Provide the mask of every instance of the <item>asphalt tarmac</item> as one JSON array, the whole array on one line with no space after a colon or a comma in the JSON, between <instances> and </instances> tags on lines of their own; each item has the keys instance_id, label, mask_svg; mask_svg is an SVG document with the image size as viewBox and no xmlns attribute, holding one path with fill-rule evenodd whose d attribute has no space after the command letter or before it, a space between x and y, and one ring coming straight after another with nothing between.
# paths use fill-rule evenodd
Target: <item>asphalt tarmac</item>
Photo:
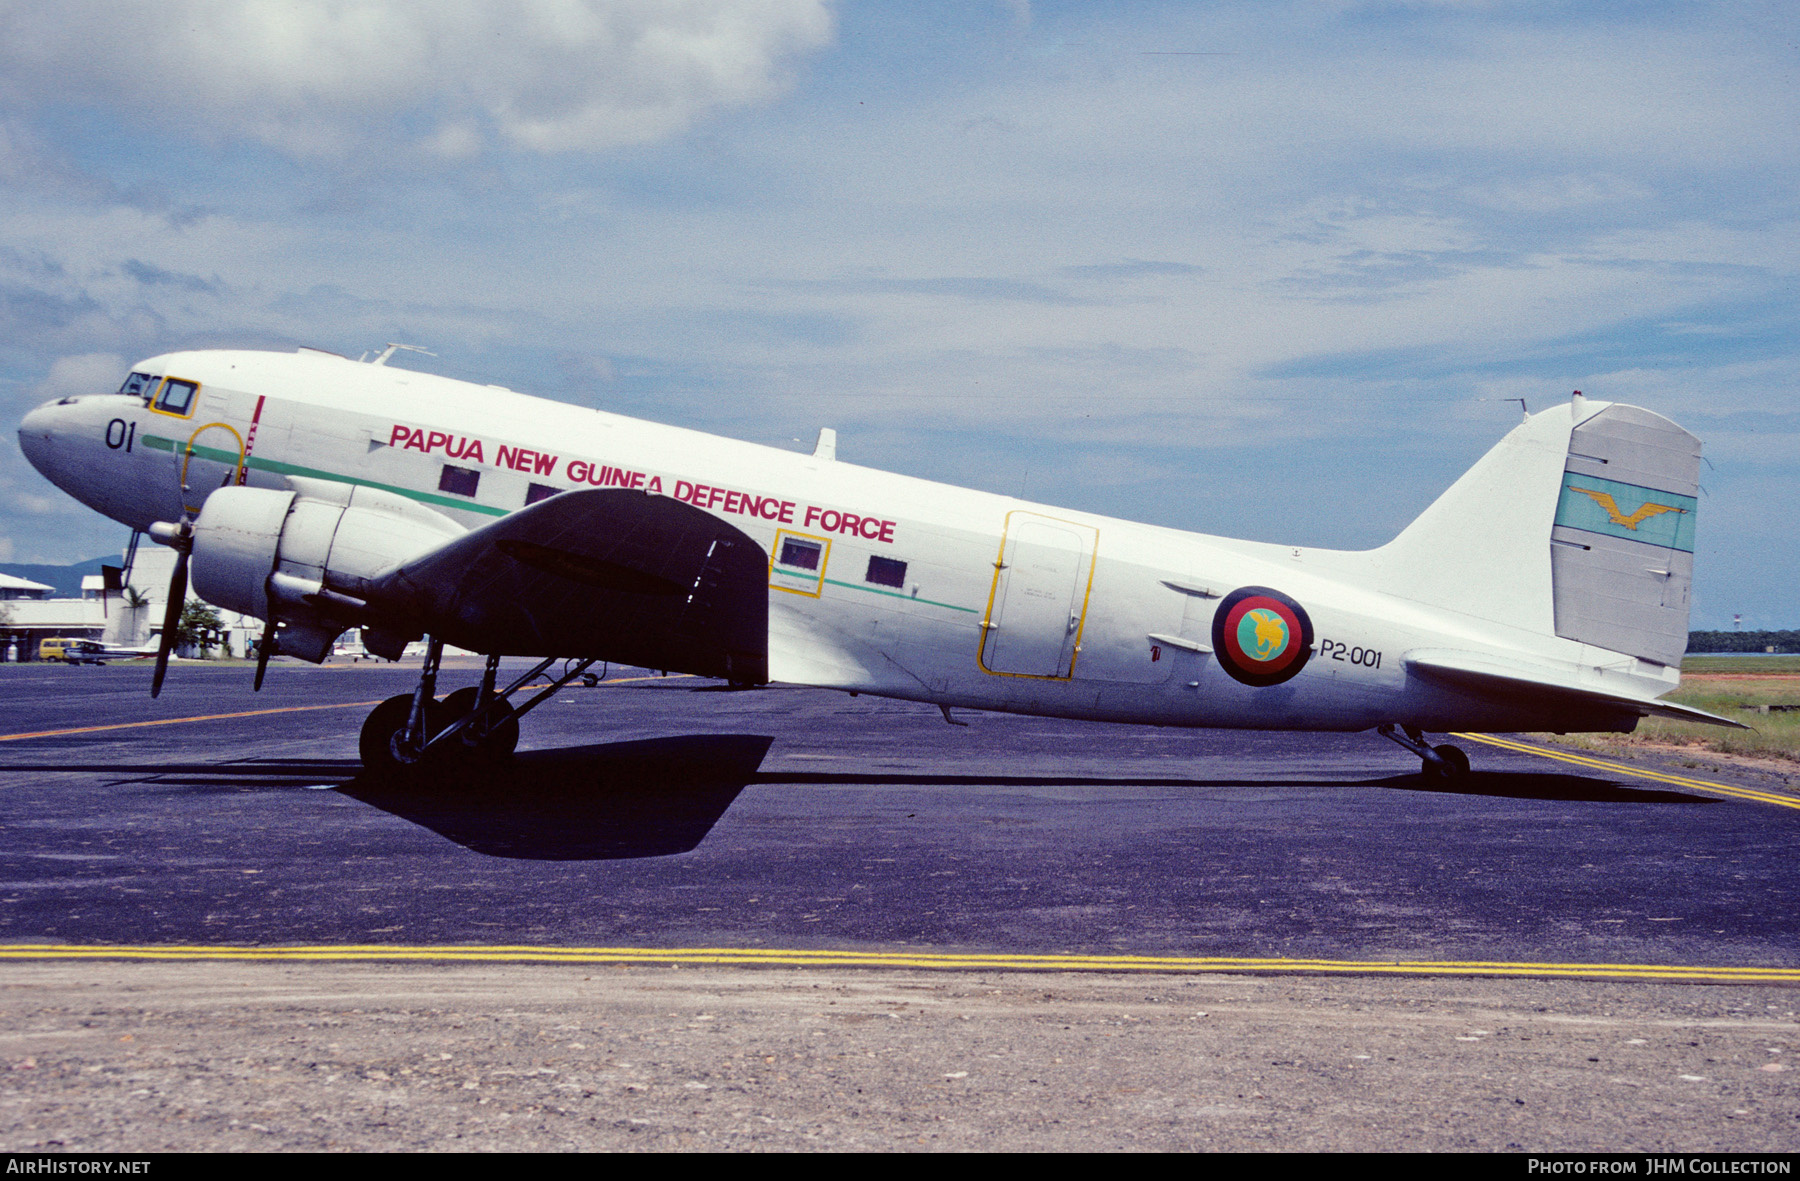
<instances>
[{"instance_id":1,"label":"asphalt tarmac","mask_svg":"<svg viewBox=\"0 0 1800 1181\"><path fill-rule=\"evenodd\" d=\"M1673 981L1764 967L1778 983L1724 993L1712 985L1607 985L1605 995L1691 1008L1693 995L1758 1017L1750 1036L1782 1051L1791 1038L1800 943L1793 859L1800 795L1775 778L1667 769L1718 784L1717 792L1465 742L1476 773L1454 792L1424 783L1410 754L1375 736L1189 732L958 712L957 727L926 706L810 690L733 691L713 682L612 669L613 683L570 689L526 718L519 757L501 770L448 772L403 785L359 776L356 733L372 703L408 689L415 673L395 666L273 667L263 694L249 694L249 669L178 665L153 703L142 666L74 667L0 666L0 945L46 945L51 962L72 946L487 948L761 949L778 964L829 951L896 966L909 954L952 973L1025 966L1016 956L1083 957L1094 971L1193 971L1197 957L1227 957L1251 972L1364 970L1356 989L1369 1005L1424 987L1376 978L1381 966L1482 962L1504 977L1604 975L1598 964L1665 970ZM1781 1074L1759 1058L1757 1130L1741 1147L1793 1148L1799 1126ZM1112 1146L1190 1147L1236 1143L1138 1128ZM1506 1128L1412 1146L1532 1147ZM577 1147L700 1144L631 1132L565 1143ZM49 1125L18 1117L0 1147L43 1146ZM42 1000L41 965L6 964L0 978ZM118 965L66 964L56 971L80 974L133 987ZM75 1144L97 1144L98 1115L73 1121ZM232 1147L220 1126L174 1145ZM1599 985L1562 984L1573 1007L1591 1003ZM476 680L473 665L445 672L441 691ZM324 1140L312 1146L383 1147L379 1138ZM881 1136L819 1143L903 1146ZM421 990L450 969L419 967ZM1082 1144L1023 1135L1017 1146ZM1620 1136L1634 1129L1630 1104L1620 1109ZM1273 1134L1248 1146L1300 1146ZM1484 990L1543 986L1486 981Z\"/></svg>"}]
</instances>

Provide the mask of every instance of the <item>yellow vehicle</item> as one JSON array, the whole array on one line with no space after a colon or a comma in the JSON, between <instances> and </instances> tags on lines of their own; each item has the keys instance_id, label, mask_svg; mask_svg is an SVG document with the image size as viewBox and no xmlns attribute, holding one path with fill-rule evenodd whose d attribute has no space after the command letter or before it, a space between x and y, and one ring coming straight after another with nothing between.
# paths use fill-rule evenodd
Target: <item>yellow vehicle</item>
<instances>
[{"instance_id":1,"label":"yellow vehicle","mask_svg":"<svg viewBox=\"0 0 1800 1181\"><path fill-rule=\"evenodd\" d=\"M39 661L61 661L72 664L90 664L101 665L105 663L103 645L91 639L64 637L48 637L39 643L38 656Z\"/></svg>"}]
</instances>

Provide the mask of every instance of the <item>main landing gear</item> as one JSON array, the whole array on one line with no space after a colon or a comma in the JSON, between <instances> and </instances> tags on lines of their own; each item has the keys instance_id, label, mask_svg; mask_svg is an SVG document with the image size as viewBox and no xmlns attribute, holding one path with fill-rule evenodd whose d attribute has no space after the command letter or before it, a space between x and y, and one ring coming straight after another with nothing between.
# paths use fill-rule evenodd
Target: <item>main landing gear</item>
<instances>
[{"instance_id":1,"label":"main landing gear","mask_svg":"<svg viewBox=\"0 0 1800 1181\"><path fill-rule=\"evenodd\" d=\"M515 709L510 698L557 662L556 656L542 661L504 689L495 691L500 656L489 655L480 686L457 689L440 700L434 694L442 653L442 640L430 638L418 686L413 692L389 698L374 709L363 724L358 747L366 771L377 774L405 773L428 766L475 766L501 763L513 753L519 739L519 718L579 677L596 661L589 659L568 662L562 676Z\"/></svg>"},{"instance_id":2,"label":"main landing gear","mask_svg":"<svg viewBox=\"0 0 1800 1181\"><path fill-rule=\"evenodd\" d=\"M1421 773L1426 780L1448 785L1456 785L1466 781L1470 773L1470 764L1467 756L1460 748L1447 744L1432 746L1426 742L1420 729L1413 726L1398 727L1390 722L1377 726L1377 732L1420 757L1422 762Z\"/></svg>"}]
</instances>

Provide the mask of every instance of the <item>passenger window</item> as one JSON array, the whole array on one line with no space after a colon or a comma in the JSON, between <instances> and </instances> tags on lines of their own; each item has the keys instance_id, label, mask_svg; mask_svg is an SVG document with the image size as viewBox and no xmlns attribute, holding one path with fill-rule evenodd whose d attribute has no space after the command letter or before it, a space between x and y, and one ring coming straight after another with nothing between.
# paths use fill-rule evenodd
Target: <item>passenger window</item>
<instances>
[{"instance_id":1,"label":"passenger window","mask_svg":"<svg viewBox=\"0 0 1800 1181\"><path fill-rule=\"evenodd\" d=\"M865 580L869 583L901 589L905 583L907 562L879 556L870 556Z\"/></svg>"},{"instance_id":2,"label":"passenger window","mask_svg":"<svg viewBox=\"0 0 1800 1181\"><path fill-rule=\"evenodd\" d=\"M797 569L818 570L822 547L819 543L790 538L784 540L778 561L780 565Z\"/></svg>"},{"instance_id":3,"label":"passenger window","mask_svg":"<svg viewBox=\"0 0 1800 1181\"><path fill-rule=\"evenodd\" d=\"M151 401L161 378L140 372L133 372L125 380L118 392L124 395L139 397L147 403Z\"/></svg>"},{"instance_id":4,"label":"passenger window","mask_svg":"<svg viewBox=\"0 0 1800 1181\"><path fill-rule=\"evenodd\" d=\"M164 384L153 408L169 414L184 416L191 412L198 386L195 382L169 378Z\"/></svg>"},{"instance_id":5,"label":"passenger window","mask_svg":"<svg viewBox=\"0 0 1800 1181\"><path fill-rule=\"evenodd\" d=\"M564 490L558 487L535 483L531 483L528 487L525 503L528 506L549 498Z\"/></svg>"},{"instance_id":6,"label":"passenger window","mask_svg":"<svg viewBox=\"0 0 1800 1181\"><path fill-rule=\"evenodd\" d=\"M461 496L472 497L477 495L480 476L479 471L447 464L443 466L439 484L439 490Z\"/></svg>"}]
</instances>

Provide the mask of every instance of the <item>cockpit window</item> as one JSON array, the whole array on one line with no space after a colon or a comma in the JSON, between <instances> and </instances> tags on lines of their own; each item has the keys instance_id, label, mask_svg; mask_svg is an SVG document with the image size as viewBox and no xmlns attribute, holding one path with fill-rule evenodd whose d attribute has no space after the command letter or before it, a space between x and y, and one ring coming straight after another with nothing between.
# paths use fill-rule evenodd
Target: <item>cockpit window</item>
<instances>
[{"instance_id":1,"label":"cockpit window","mask_svg":"<svg viewBox=\"0 0 1800 1181\"><path fill-rule=\"evenodd\" d=\"M125 380L119 391L120 394L141 397L148 404L162 378L141 372L133 372Z\"/></svg>"},{"instance_id":2,"label":"cockpit window","mask_svg":"<svg viewBox=\"0 0 1800 1181\"><path fill-rule=\"evenodd\" d=\"M170 378L164 384L153 408L162 412L175 415L187 415L192 409L198 387L197 383L180 379Z\"/></svg>"}]
</instances>

